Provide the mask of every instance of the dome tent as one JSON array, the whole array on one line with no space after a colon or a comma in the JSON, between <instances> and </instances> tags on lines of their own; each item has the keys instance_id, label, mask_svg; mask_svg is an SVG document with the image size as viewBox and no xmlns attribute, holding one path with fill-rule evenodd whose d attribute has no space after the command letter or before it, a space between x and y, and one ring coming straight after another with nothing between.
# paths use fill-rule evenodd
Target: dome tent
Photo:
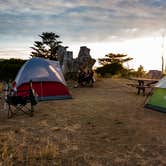
<instances>
[{"instance_id":1,"label":"dome tent","mask_svg":"<svg viewBox=\"0 0 166 166\"><path fill-rule=\"evenodd\" d=\"M153 91L152 95L149 97L145 105L146 108L148 108L156 110L162 112L166 112L166 76L164 77L157 83L156 83L154 88Z\"/></svg>"},{"instance_id":2,"label":"dome tent","mask_svg":"<svg viewBox=\"0 0 166 166\"><path fill-rule=\"evenodd\" d=\"M29 82L32 81L33 83L32 85L34 89L38 96L39 101L45 100L58 99L66 99L71 98L71 96L69 92L61 69L58 61L55 61L49 60L42 58L32 58L26 62L21 68L18 73L15 80L17 90L20 91L28 90L29 86Z\"/></svg>"}]
</instances>

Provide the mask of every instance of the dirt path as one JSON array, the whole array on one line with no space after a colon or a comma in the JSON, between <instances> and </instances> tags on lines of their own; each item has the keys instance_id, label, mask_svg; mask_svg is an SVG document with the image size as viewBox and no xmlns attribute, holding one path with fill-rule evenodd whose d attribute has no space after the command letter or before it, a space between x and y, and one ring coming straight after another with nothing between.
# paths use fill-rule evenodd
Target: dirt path
<instances>
[{"instance_id":1,"label":"dirt path","mask_svg":"<svg viewBox=\"0 0 166 166\"><path fill-rule=\"evenodd\" d=\"M4 163L9 165L13 163L17 165L27 164L36 165L36 161L38 161L39 165L80 165L84 166L88 165L92 166L121 165L131 166L135 165L146 166L166 165L166 132L165 128L166 124L166 116L165 114L143 108L145 97L136 95L136 90L133 88L126 85L127 80L117 79L105 79L96 82L94 88L70 88L73 98L72 100L67 100L44 102L37 105L34 118L21 114L11 119L7 119L1 110L0 115L0 162Z\"/></svg>"}]
</instances>

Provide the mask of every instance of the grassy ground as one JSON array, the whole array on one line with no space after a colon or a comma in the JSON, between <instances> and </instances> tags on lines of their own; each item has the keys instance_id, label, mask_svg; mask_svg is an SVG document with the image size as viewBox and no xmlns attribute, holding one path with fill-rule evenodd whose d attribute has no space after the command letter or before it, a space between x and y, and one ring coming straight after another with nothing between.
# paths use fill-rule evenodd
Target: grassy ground
<instances>
[{"instance_id":1,"label":"grassy ground","mask_svg":"<svg viewBox=\"0 0 166 166\"><path fill-rule=\"evenodd\" d=\"M4 111L0 111L0 165L35 165L86 166L126 166L147 166L166 165L166 129L166 114L146 109L143 107L145 99L142 95L138 96L135 88L127 86L127 80L119 79L108 79L100 80L96 82L93 88L69 88L72 94L74 99L70 100L52 101L39 103L35 109L34 117L29 117L24 114L20 114L8 120Z\"/></svg>"}]
</instances>

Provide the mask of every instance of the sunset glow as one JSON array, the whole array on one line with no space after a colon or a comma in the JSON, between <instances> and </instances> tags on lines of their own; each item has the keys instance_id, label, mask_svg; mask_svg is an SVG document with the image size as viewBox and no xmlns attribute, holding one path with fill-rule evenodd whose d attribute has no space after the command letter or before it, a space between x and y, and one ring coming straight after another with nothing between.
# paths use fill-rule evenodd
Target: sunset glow
<instances>
[{"instance_id":1,"label":"sunset glow","mask_svg":"<svg viewBox=\"0 0 166 166\"><path fill-rule=\"evenodd\" d=\"M91 48L91 56L97 59L103 57L107 54L112 53L119 53L126 54L130 57L135 58L128 64L130 68L138 69L137 68L141 65L143 65L146 71L147 70L154 69L161 70L161 65L162 47L162 43L161 36L159 37L149 37L134 39L126 40L118 42L109 42L103 43L105 42L97 43L89 43L85 44L90 48ZM74 45L69 47L70 48L74 50L74 55L78 55L79 47L79 45ZM98 65L98 63L95 64Z\"/></svg>"},{"instance_id":2,"label":"sunset glow","mask_svg":"<svg viewBox=\"0 0 166 166\"><path fill-rule=\"evenodd\" d=\"M97 59L109 53L122 53L134 58L134 60L129 63L128 66L136 69L139 65L143 65L146 70L153 69L161 70L161 56L165 54L166 50L162 45L163 40L162 37L163 33L166 37L166 0L153 0L149 1L135 0L107 0L103 1L95 0L87 1L89 0L69 0L71 1L63 0L56 1L48 0L32 0L26 1L12 0L4 1L0 0L0 58L23 58L25 59L30 58L31 47L36 40L40 40L38 35L44 32L53 32L59 35L64 46L68 46L68 50L73 52L75 57L77 56L80 48L80 46L86 46L91 49L91 56Z\"/></svg>"}]
</instances>

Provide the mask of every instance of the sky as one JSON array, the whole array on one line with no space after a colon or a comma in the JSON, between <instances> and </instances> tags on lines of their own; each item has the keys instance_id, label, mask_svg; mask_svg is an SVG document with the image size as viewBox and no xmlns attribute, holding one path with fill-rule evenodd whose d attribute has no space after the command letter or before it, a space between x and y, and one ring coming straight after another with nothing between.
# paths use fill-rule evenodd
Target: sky
<instances>
[{"instance_id":1,"label":"sky","mask_svg":"<svg viewBox=\"0 0 166 166\"><path fill-rule=\"evenodd\" d=\"M164 55L166 61L166 6L166 0L0 0L0 58L22 58L26 59L30 57L31 48L36 40L40 40L39 34L43 32L53 32L59 35L64 46L68 46L68 51L73 51L74 57L77 57L81 45L82 46L86 46L91 49L90 53L92 57L96 59L101 58L110 53L120 53L125 54L135 59L127 64L131 68L137 69L142 64L146 70L154 69L161 70L161 56Z\"/></svg>"}]
</instances>

